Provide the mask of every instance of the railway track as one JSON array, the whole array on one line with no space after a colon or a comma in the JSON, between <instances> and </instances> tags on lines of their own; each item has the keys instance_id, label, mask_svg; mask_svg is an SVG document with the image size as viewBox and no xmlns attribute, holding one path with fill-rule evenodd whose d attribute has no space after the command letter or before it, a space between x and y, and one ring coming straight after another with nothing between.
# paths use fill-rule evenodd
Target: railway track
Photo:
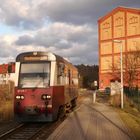
<instances>
[{"instance_id":1,"label":"railway track","mask_svg":"<svg viewBox=\"0 0 140 140\"><path fill-rule=\"evenodd\" d=\"M66 119L68 115L72 110L71 111L66 113L64 117L60 118L56 121L55 122L41 123L28 123L20 124L16 127L11 129L4 133L0 135L0 140L36 140L36 139L38 140L47 139L52 132ZM73 108L75 111L79 106L78 104L77 107Z\"/></svg>"},{"instance_id":2,"label":"railway track","mask_svg":"<svg viewBox=\"0 0 140 140\"><path fill-rule=\"evenodd\" d=\"M0 140L27 140L44 139L48 138L51 133L67 118L65 117L58 120L59 121L44 123L27 123L21 124L14 128L13 128L5 133L4 132L1 136L0 134Z\"/></svg>"},{"instance_id":3,"label":"railway track","mask_svg":"<svg viewBox=\"0 0 140 140\"><path fill-rule=\"evenodd\" d=\"M18 139L23 140L29 140L43 129L46 125L47 124L39 123L31 123L27 124L21 124L15 128L12 129L5 133L1 135L0 136L0 140L20 140Z\"/></svg>"},{"instance_id":4,"label":"railway track","mask_svg":"<svg viewBox=\"0 0 140 140\"><path fill-rule=\"evenodd\" d=\"M52 122L48 123L28 123L20 124L16 127L11 129L8 131L0 135L0 140L34 140L32 139L36 140L36 139L38 140L47 139L52 132L65 120L70 112L68 112L64 118L62 118L55 122L51 123ZM79 104L74 109L75 111L78 107L79 109L80 104Z\"/></svg>"}]
</instances>

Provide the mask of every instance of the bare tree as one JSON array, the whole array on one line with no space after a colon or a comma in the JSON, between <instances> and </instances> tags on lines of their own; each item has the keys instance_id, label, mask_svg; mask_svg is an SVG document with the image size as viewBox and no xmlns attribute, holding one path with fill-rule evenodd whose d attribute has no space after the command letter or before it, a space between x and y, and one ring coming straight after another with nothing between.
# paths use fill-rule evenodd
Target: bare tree
<instances>
[{"instance_id":1,"label":"bare tree","mask_svg":"<svg viewBox=\"0 0 140 140\"><path fill-rule=\"evenodd\" d=\"M125 86L126 84L129 88L130 90L133 86L134 87L138 86L138 80L140 80L139 78L140 76L140 48L137 47L135 51L131 51L129 52L123 56L123 75ZM112 69L112 73L111 73L113 77L113 79L121 80L120 79L120 61L119 58L114 64L114 65L109 67Z\"/></svg>"},{"instance_id":2,"label":"bare tree","mask_svg":"<svg viewBox=\"0 0 140 140\"><path fill-rule=\"evenodd\" d=\"M127 83L129 88L131 88L137 86L139 78L140 70L140 49L137 48L137 50L129 53L125 56L126 66L126 72L124 74L124 78L126 79L124 79L126 83Z\"/></svg>"}]
</instances>

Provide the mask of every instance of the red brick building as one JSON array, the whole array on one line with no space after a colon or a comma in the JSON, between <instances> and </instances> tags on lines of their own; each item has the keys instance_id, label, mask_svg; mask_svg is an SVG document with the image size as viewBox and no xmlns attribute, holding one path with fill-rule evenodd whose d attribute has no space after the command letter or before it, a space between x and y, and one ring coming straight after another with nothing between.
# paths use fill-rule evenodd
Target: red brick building
<instances>
[{"instance_id":1,"label":"red brick building","mask_svg":"<svg viewBox=\"0 0 140 140\"><path fill-rule=\"evenodd\" d=\"M13 63L5 64L1 64L0 67L0 74L13 73L15 73L15 63L11 62Z\"/></svg>"},{"instance_id":2,"label":"red brick building","mask_svg":"<svg viewBox=\"0 0 140 140\"><path fill-rule=\"evenodd\" d=\"M99 88L104 88L110 86L110 81L115 78L113 76L115 72L112 68L114 67L116 62L120 59L120 45L122 45L123 49L123 57L127 56L128 54L137 50L138 48L140 51L140 9L129 8L123 7L117 7L103 17L102 17L98 20L99 40ZM127 71L127 67L128 67L127 63L123 62L123 65L124 71ZM138 75L138 80L134 83L137 84L140 88L140 75ZM115 43L114 40L121 40L122 44L118 43Z\"/></svg>"}]
</instances>

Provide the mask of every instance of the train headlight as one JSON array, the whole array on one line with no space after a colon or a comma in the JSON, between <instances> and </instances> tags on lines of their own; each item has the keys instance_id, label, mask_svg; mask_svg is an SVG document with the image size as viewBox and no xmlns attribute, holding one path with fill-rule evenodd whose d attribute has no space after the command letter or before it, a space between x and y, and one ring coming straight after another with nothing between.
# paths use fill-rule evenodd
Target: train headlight
<instances>
[{"instance_id":1,"label":"train headlight","mask_svg":"<svg viewBox=\"0 0 140 140\"><path fill-rule=\"evenodd\" d=\"M43 100L46 100L47 99L47 95L45 94L43 94L42 97Z\"/></svg>"},{"instance_id":2,"label":"train headlight","mask_svg":"<svg viewBox=\"0 0 140 140\"><path fill-rule=\"evenodd\" d=\"M51 99L51 96L46 94L43 94L41 98L44 100Z\"/></svg>"},{"instance_id":3,"label":"train headlight","mask_svg":"<svg viewBox=\"0 0 140 140\"><path fill-rule=\"evenodd\" d=\"M21 99L22 101L24 99L24 95L16 95L16 99L19 100Z\"/></svg>"},{"instance_id":4,"label":"train headlight","mask_svg":"<svg viewBox=\"0 0 140 140\"><path fill-rule=\"evenodd\" d=\"M16 99L20 99L20 96L18 95L17 94Z\"/></svg>"},{"instance_id":5,"label":"train headlight","mask_svg":"<svg viewBox=\"0 0 140 140\"><path fill-rule=\"evenodd\" d=\"M20 99L22 99L23 101L24 97L23 94L22 96L21 94Z\"/></svg>"},{"instance_id":6,"label":"train headlight","mask_svg":"<svg viewBox=\"0 0 140 140\"><path fill-rule=\"evenodd\" d=\"M51 96L49 95L47 95L47 99L51 99Z\"/></svg>"}]
</instances>

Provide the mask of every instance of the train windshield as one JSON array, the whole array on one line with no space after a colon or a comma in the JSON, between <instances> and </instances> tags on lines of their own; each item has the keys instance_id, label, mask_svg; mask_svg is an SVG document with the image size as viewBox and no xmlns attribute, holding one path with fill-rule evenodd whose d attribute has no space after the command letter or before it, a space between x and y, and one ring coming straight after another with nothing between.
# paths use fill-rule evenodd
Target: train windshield
<instances>
[{"instance_id":1,"label":"train windshield","mask_svg":"<svg viewBox=\"0 0 140 140\"><path fill-rule=\"evenodd\" d=\"M44 88L49 86L50 78L50 63L46 62L44 63L22 63L21 66L19 77L19 86L22 88Z\"/></svg>"}]
</instances>

